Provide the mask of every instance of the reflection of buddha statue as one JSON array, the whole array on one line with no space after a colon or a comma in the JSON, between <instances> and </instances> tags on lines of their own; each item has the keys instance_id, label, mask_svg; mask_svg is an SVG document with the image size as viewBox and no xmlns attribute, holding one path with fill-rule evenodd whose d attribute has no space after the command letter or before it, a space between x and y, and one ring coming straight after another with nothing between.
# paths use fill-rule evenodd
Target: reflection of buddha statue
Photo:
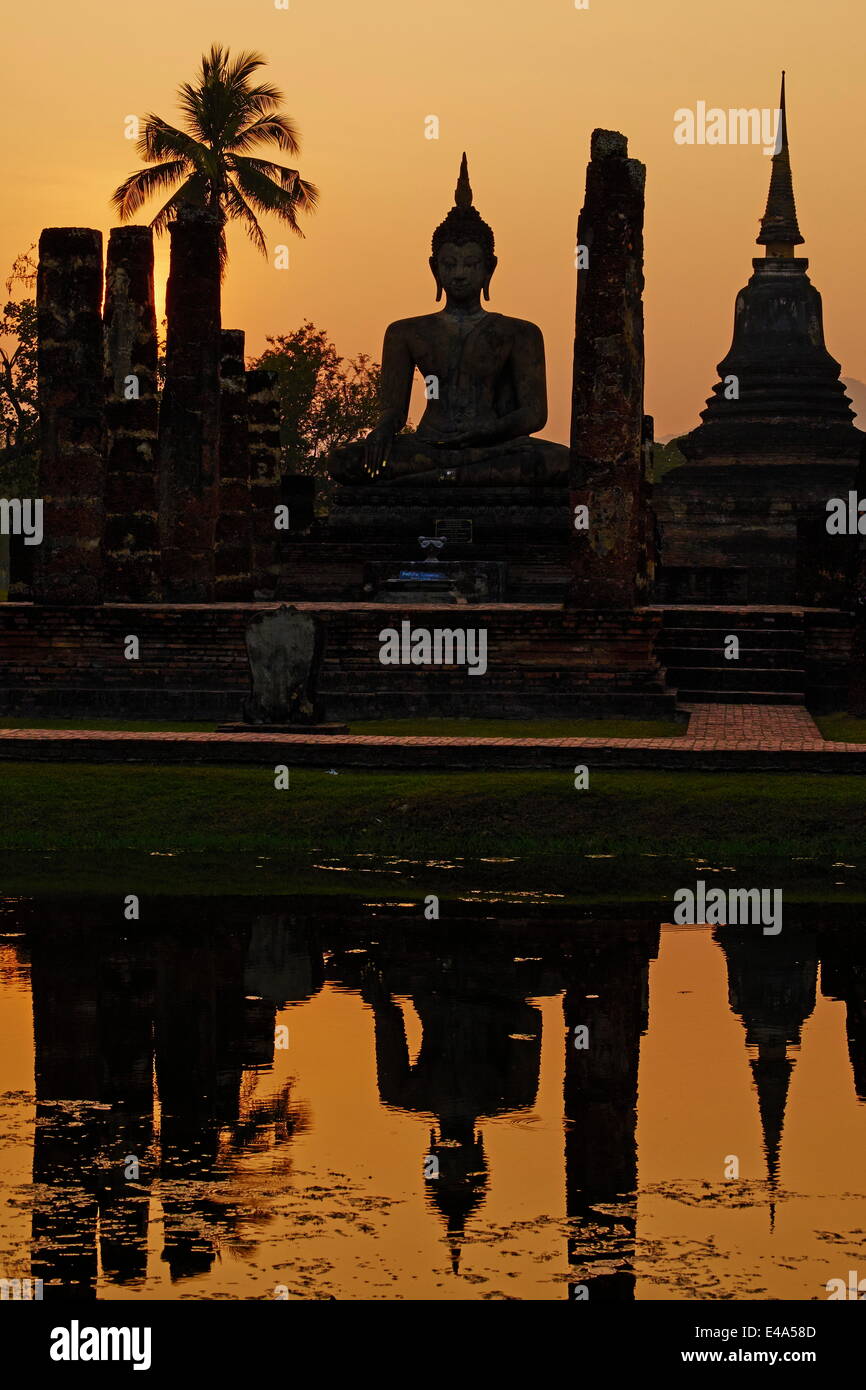
<instances>
[{"instance_id":1,"label":"reflection of buddha statue","mask_svg":"<svg viewBox=\"0 0 866 1390\"><path fill-rule=\"evenodd\" d=\"M383 414L367 439L334 451L330 465L331 476L343 482L416 481L474 485L566 483L569 455L566 446L529 437L547 423L547 402L543 337L535 324L484 310L480 294L489 299L489 283L497 264L492 231L473 206L464 153L453 208L433 235L430 265L437 285L437 303L445 290L445 307L439 312L400 320L387 327L383 348L380 393ZM424 378L427 403L417 433L399 434L407 419L414 370Z\"/></svg>"}]
</instances>

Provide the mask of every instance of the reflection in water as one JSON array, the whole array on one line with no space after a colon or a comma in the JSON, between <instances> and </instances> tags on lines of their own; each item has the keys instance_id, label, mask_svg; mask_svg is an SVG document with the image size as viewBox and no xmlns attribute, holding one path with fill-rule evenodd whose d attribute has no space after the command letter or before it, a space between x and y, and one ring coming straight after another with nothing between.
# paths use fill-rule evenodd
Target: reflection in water
<instances>
[{"instance_id":1,"label":"reflection in water","mask_svg":"<svg viewBox=\"0 0 866 1390\"><path fill-rule=\"evenodd\" d=\"M4 1149L0 1188L13 1213L0 1230L0 1275L42 1278L46 1297L269 1297L280 1284L305 1297L540 1297L600 1300L687 1296L653 1253L658 1214L647 1196L652 1234L641 1237L638 1157L639 1071L643 1124L652 1131L644 1093L676 1100L682 1081L654 1058L641 1067L642 1037L666 1021L650 982L661 944L656 922L572 921L563 908L519 908L493 922L480 905L462 907L449 924L419 922L418 910L294 903L160 899L158 924L116 922L104 902L52 900L4 904L0 980L11 1018L31 964L35 1103L2 1076L18 1144ZM679 995L711 990L712 962L725 962L729 1008L744 1036L766 1172L748 1191L735 1185L739 1205L764 1209L771 1240L783 1191L783 1142L804 1026L816 1010L819 964L823 998L841 1001L855 1096L866 1100L866 952L857 927L815 921L767 938L756 928L691 928L708 949L699 979L681 975ZM32 1144L32 1187L25 1206L9 1153ZM718 1260L711 1296L757 1296ZM729 1065L714 1083L720 1106L737 1088ZM444 1270L430 1250L430 1221L448 1253ZM685 935L674 928L662 931L661 960ZM848 1131L862 1165L866 1137L862 1123ZM806 1275L796 1297L823 1296ZM721 1214L732 1201L721 1190L709 1194ZM732 1108L730 1148L736 1153L740 1129ZM838 1070L822 1079L828 1091L843 1083ZM694 1040L683 1036L676 1044L685 1057Z\"/></svg>"}]
</instances>

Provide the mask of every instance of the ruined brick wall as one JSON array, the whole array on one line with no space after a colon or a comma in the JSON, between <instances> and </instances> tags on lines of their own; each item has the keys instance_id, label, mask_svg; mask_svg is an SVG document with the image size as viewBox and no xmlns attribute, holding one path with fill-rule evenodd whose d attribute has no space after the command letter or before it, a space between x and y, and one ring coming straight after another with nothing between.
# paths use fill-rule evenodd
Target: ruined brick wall
<instances>
[{"instance_id":1,"label":"ruined brick wall","mask_svg":"<svg viewBox=\"0 0 866 1390\"><path fill-rule=\"evenodd\" d=\"M649 610L627 613L564 612L556 606L518 605L410 609L363 605L298 604L301 609L319 614L327 627L321 693L330 712L397 716L421 712L471 713L493 699L498 712L570 713L578 696L630 699L642 694L670 704L653 650L662 616ZM0 710L102 711L134 718L143 714L207 719L237 712L248 685L244 630L251 613L272 605L107 605L100 609L48 607L16 603L0 605ZM465 668L381 666L379 632L407 619L426 628L487 628L488 673L472 677ZM125 660L123 642L131 634L139 639L140 659Z\"/></svg>"}]
</instances>

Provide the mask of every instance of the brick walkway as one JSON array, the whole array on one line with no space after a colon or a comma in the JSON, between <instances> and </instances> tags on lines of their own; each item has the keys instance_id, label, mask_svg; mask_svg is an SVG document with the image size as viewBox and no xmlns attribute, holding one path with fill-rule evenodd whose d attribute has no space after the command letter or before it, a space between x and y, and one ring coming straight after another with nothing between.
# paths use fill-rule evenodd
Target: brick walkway
<instances>
[{"instance_id":1,"label":"brick walkway","mask_svg":"<svg viewBox=\"0 0 866 1390\"><path fill-rule=\"evenodd\" d=\"M825 742L808 713L802 707L700 704L688 707L691 717L687 732L680 738L532 738L408 737L346 734L329 736L195 733L148 733L47 730L0 730L0 760L110 762L239 764L320 767L341 771L349 768L455 770L570 769L583 761L589 767L671 770L810 771L841 773L866 773L866 743Z\"/></svg>"},{"instance_id":2,"label":"brick walkway","mask_svg":"<svg viewBox=\"0 0 866 1390\"><path fill-rule=\"evenodd\" d=\"M759 744L773 746L779 743L804 745L823 744L824 740L817 726L804 707L798 706L701 703L681 706L690 713L687 735L690 739L707 740L737 746Z\"/></svg>"}]
</instances>

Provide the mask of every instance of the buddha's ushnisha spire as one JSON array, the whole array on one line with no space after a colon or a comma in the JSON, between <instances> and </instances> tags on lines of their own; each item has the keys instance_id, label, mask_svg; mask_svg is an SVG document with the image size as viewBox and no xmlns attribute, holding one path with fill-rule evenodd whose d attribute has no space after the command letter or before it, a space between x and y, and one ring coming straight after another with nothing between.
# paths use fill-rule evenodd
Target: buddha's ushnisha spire
<instances>
[{"instance_id":1,"label":"buddha's ushnisha spire","mask_svg":"<svg viewBox=\"0 0 866 1390\"><path fill-rule=\"evenodd\" d=\"M782 71L778 147L772 158L771 178L766 208L756 242L767 247L767 255L793 258L794 247L804 242L799 230L793 188L788 141L785 84L785 72Z\"/></svg>"},{"instance_id":2,"label":"buddha's ushnisha spire","mask_svg":"<svg viewBox=\"0 0 866 1390\"><path fill-rule=\"evenodd\" d=\"M482 218L473 204L473 193L469 181L467 155L463 152L458 179L454 194L454 205L443 222L435 230L432 240L432 253L435 258L442 245L448 242L459 245L474 242L481 246L486 258L489 271L492 272L496 265L493 230Z\"/></svg>"},{"instance_id":3,"label":"buddha's ushnisha spire","mask_svg":"<svg viewBox=\"0 0 866 1390\"><path fill-rule=\"evenodd\" d=\"M473 195L471 186L469 182L467 155L463 152L457 184L455 190L455 206L460 209L465 209L471 207L473 202Z\"/></svg>"}]
</instances>

